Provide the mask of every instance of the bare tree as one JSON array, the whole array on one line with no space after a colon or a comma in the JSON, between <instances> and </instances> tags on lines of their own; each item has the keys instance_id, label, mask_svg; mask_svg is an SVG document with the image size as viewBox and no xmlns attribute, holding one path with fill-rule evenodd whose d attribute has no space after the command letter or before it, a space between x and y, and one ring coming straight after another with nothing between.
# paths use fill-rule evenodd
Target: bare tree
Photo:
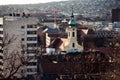
<instances>
[{"instance_id":1,"label":"bare tree","mask_svg":"<svg viewBox=\"0 0 120 80\"><path fill-rule=\"evenodd\" d=\"M23 46L21 45L19 45L21 49L19 49L19 50L15 48L14 50L13 48L11 52L10 49L12 46L11 44L15 45L14 44L14 43L17 39L18 38L14 35L11 36L11 37L7 34L5 34L4 37L2 46L3 54L3 69L4 70L0 71L0 79L5 80L12 80L14 78L21 68L23 66L26 64L25 50Z\"/></svg>"}]
</instances>

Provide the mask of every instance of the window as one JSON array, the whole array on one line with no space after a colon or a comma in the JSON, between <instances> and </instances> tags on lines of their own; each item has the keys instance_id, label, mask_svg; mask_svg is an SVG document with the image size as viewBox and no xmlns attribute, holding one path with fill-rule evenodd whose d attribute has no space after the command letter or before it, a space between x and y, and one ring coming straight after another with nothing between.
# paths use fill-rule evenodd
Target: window
<instances>
[{"instance_id":1,"label":"window","mask_svg":"<svg viewBox=\"0 0 120 80\"><path fill-rule=\"evenodd\" d=\"M27 34L37 34L37 31L27 31Z\"/></svg>"},{"instance_id":2,"label":"window","mask_svg":"<svg viewBox=\"0 0 120 80\"><path fill-rule=\"evenodd\" d=\"M72 36L75 37L75 32L74 33L73 31Z\"/></svg>"},{"instance_id":3,"label":"window","mask_svg":"<svg viewBox=\"0 0 120 80\"><path fill-rule=\"evenodd\" d=\"M27 28L37 28L37 25L35 24L29 24L28 23Z\"/></svg>"},{"instance_id":4,"label":"window","mask_svg":"<svg viewBox=\"0 0 120 80\"><path fill-rule=\"evenodd\" d=\"M24 41L24 38L20 39L23 41Z\"/></svg>"},{"instance_id":5,"label":"window","mask_svg":"<svg viewBox=\"0 0 120 80\"><path fill-rule=\"evenodd\" d=\"M27 37L27 41L36 41L37 39L37 37Z\"/></svg>"},{"instance_id":6,"label":"window","mask_svg":"<svg viewBox=\"0 0 120 80\"><path fill-rule=\"evenodd\" d=\"M38 46L36 45L38 44L27 44L27 47L33 47L33 48Z\"/></svg>"},{"instance_id":7,"label":"window","mask_svg":"<svg viewBox=\"0 0 120 80\"><path fill-rule=\"evenodd\" d=\"M35 68L31 69L27 69L27 72L36 72L38 70ZM31 76L30 75L30 77L31 77Z\"/></svg>"},{"instance_id":8,"label":"window","mask_svg":"<svg viewBox=\"0 0 120 80\"><path fill-rule=\"evenodd\" d=\"M28 62L27 65L34 66L36 65L36 62Z\"/></svg>"},{"instance_id":9,"label":"window","mask_svg":"<svg viewBox=\"0 0 120 80\"><path fill-rule=\"evenodd\" d=\"M2 25L0 25L0 28L2 28Z\"/></svg>"},{"instance_id":10,"label":"window","mask_svg":"<svg viewBox=\"0 0 120 80\"><path fill-rule=\"evenodd\" d=\"M3 37L0 37L0 40L3 40Z\"/></svg>"},{"instance_id":11,"label":"window","mask_svg":"<svg viewBox=\"0 0 120 80\"><path fill-rule=\"evenodd\" d=\"M3 56L0 56L0 59L3 59Z\"/></svg>"},{"instance_id":12,"label":"window","mask_svg":"<svg viewBox=\"0 0 120 80\"><path fill-rule=\"evenodd\" d=\"M1 53L3 53L3 50L0 50Z\"/></svg>"},{"instance_id":13,"label":"window","mask_svg":"<svg viewBox=\"0 0 120 80\"><path fill-rule=\"evenodd\" d=\"M0 65L3 65L2 61L1 63L0 61Z\"/></svg>"},{"instance_id":14,"label":"window","mask_svg":"<svg viewBox=\"0 0 120 80\"><path fill-rule=\"evenodd\" d=\"M72 45L73 49L75 47L75 43L73 43Z\"/></svg>"},{"instance_id":15,"label":"window","mask_svg":"<svg viewBox=\"0 0 120 80\"><path fill-rule=\"evenodd\" d=\"M0 34L3 34L3 31L0 31Z\"/></svg>"},{"instance_id":16,"label":"window","mask_svg":"<svg viewBox=\"0 0 120 80\"><path fill-rule=\"evenodd\" d=\"M21 29L24 29L24 26L21 26Z\"/></svg>"},{"instance_id":17,"label":"window","mask_svg":"<svg viewBox=\"0 0 120 80\"><path fill-rule=\"evenodd\" d=\"M36 50L28 50L27 52L29 53L27 54L32 53L36 53Z\"/></svg>"},{"instance_id":18,"label":"window","mask_svg":"<svg viewBox=\"0 0 120 80\"><path fill-rule=\"evenodd\" d=\"M69 31L69 35L70 37L70 33Z\"/></svg>"}]
</instances>

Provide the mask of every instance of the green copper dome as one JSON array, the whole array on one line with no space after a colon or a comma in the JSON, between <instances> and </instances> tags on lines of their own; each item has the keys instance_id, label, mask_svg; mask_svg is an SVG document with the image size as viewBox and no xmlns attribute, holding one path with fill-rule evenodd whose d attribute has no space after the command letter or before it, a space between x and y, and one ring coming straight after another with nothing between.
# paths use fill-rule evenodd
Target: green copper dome
<instances>
[{"instance_id":1,"label":"green copper dome","mask_svg":"<svg viewBox=\"0 0 120 80\"><path fill-rule=\"evenodd\" d=\"M71 18L68 24L69 24L69 28L73 28L76 27L77 22L76 21L74 18L73 9L72 7L72 11Z\"/></svg>"},{"instance_id":2,"label":"green copper dome","mask_svg":"<svg viewBox=\"0 0 120 80\"><path fill-rule=\"evenodd\" d=\"M75 19L71 19L68 24L71 26L77 25L76 24L76 20Z\"/></svg>"}]
</instances>

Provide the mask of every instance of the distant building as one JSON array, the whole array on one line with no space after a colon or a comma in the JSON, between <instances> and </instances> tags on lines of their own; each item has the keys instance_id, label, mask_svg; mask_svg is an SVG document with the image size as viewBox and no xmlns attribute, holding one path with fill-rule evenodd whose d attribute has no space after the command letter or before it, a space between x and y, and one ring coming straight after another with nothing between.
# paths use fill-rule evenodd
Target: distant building
<instances>
[{"instance_id":1,"label":"distant building","mask_svg":"<svg viewBox=\"0 0 120 80\"><path fill-rule=\"evenodd\" d=\"M112 9L112 22L120 22L120 8L115 8L117 9Z\"/></svg>"},{"instance_id":2,"label":"distant building","mask_svg":"<svg viewBox=\"0 0 120 80\"><path fill-rule=\"evenodd\" d=\"M3 51L2 47L3 43L3 18L0 18L0 72L3 68Z\"/></svg>"},{"instance_id":3,"label":"distant building","mask_svg":"<svg viewBox=\"0 0 120 80\"><path fill-rule=\"evenodd\" d=\"M51 33L48 34L48 33L46 35L48 35L51 34L51 36L48 37L46 36L46 44L47 46L46 47L47 47L47 53L49 51L50 54L52 52L54 53L56 51L58 52L58 51L67 51L67 52L78 52L78 51L83 51L83 45L82 45L82 42L81 43L78 43L78 35L77 34L78 34L78 30L77 29L79 29L77 28L77 23L76 20L74 18L73 12L72 13L70 21L69 21L68 26L66 27L66 31L65 32L62 32L58 29L58 31L54 32L55 31L55 27L54 30L51 30ZM56 35L56 37L54 37L54 39L52 41L50 40L55 34L59 34L59 35ZM61 37L62 34L66 35L64 37L63 36ZM51 34L53 32L54 34ZM48 31L50 31L50 29ZM54 51L54 52L53 52Z\"/></svg>"},{"instance_id":4,"label":"distant building","mask_svg":"<svg viewBox=\"0 0 120 80\"><path fill-rule=\"evenodd\" d=\"M30 77L35 74L37 73L37 59L33 57L35 57L37 52L36 52L38 48L37 47L37 29L38 25L36 24L40 21L36 18L34 17L30 17L14 16L5 16L4 19L4 30L5 34L8 34L10 38L11 36L12 38L12 36L16 38L16 39L13 44L12 43L9 49L11 50L8 52L12 52L11 51L16 49L17 50L21 53L22 53L21 49L21 45L26 47L24 47L25 49L26 55L28 59L28 64L20 70L23 70L19 72L23 72L22 75L23 73L25 77L26 76Z\"/></svg>"},{"instance_id":5,"label":"distant building","mask_svg":"<svg viewBox=\"0 0 120 80\"><path fill-rule=\"evenodd\" d=\"M120 33L120 22L114 22L113 25L113 30Z\"/></svg>"}]
</instances>

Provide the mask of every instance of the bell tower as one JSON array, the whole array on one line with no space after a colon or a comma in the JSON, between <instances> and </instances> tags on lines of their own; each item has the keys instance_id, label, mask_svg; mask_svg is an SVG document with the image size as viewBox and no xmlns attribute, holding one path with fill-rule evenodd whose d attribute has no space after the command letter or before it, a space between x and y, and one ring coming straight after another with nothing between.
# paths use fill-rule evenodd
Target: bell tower
<instances>
[{"instance_id":1,"label":"bell tower","mask_svg":"<svg viewBox=\"0 0 120 80\"><path fill-rule=\"evenodd\" d=\"M72 11L71 18L69 22L69 27L67 29L68 38L69 42L69 49L77 49L78 48L77 35L77 29L76 25L77 23L75 19L74 20L74 15L73 11L74 13L73 8L72 6Z\"/></svg>"}]
</instances>

